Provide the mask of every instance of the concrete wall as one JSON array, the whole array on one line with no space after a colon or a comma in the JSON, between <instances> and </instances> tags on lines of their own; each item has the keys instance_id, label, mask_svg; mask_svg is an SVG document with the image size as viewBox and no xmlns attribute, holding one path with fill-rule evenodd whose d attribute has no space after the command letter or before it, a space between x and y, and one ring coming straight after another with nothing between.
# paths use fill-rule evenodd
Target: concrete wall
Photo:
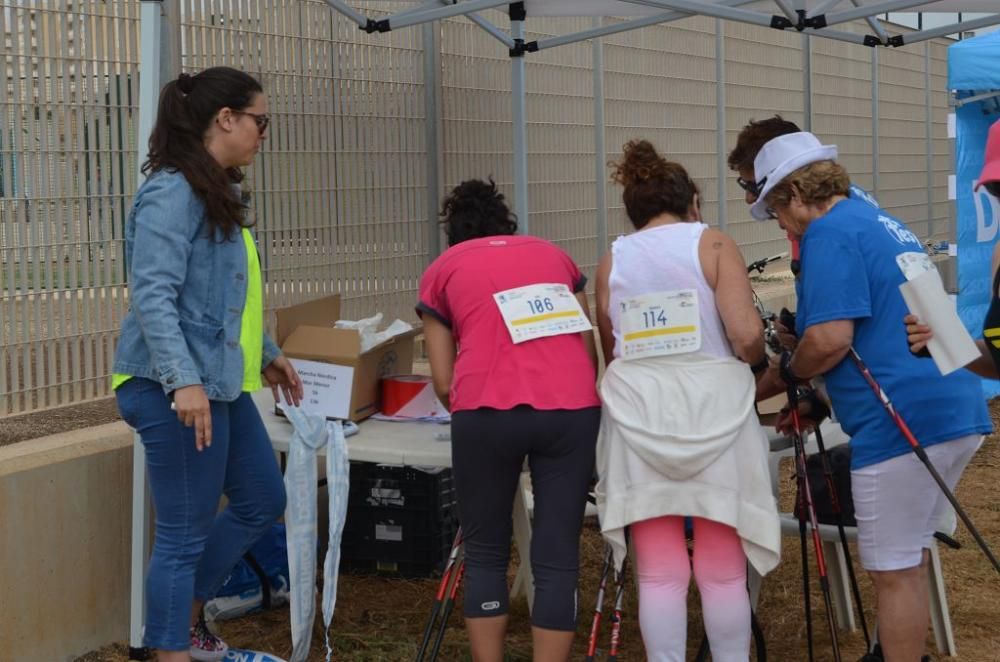
<instances>
[{"instance_id":1,"label":"concrete wall","mask_svg":"<svg viewBox=\"0 0 1000 662\"><path fill-rule=\"evenodd\" d=\"M0 659L39 662L62 662L128 636L131 505L132 434L122 422L56 435L0 448Z\"/></svg>"}]
</instances>

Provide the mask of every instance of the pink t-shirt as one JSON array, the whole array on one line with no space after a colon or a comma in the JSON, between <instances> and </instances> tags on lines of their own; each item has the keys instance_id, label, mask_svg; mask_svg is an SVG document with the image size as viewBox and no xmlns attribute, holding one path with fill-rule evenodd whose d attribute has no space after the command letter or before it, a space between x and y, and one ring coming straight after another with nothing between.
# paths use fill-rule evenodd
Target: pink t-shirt
<instances>
[{"instance_id":1,"label":"pink t-shirt","mask_svg":"<svg viewBox=\"0 0 1000 662\"><path fill-rule=\"evenodd\" d=\"M452 411L490 408L506 410L523 404L540 410L581 409L600 405L595 385L596 373L580 334L552 336L514 344L493 297L494 293L514 288L543 283L564 283L574 292L582 291L587 279L567 254L550 242L531 236L502 235L465 241L447 250L428 267L421 279L417 312L421 315L431 315L451 328L458 347L450 396Z\"/></svg>"}]
</instances>

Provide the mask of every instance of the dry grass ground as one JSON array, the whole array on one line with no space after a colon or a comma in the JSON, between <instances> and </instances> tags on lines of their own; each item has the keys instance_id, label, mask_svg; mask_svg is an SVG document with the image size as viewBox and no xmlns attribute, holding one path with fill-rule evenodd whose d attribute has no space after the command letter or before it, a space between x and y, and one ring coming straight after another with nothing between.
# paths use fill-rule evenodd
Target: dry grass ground
<instances>
[{"instance_id":1,"label":"dry grass ground","mask_svg":"<svg viewBox=\"0 0 1000 662\"><path fill-rule=\"evenodd\" d=\"M337 662L399 661L412 659L431 605L436 582L432 579L418 581L343 575L340 580L339 602L330 635ZM963 545L961 550L941 550L959 658L967 662L1000 662L1000 581L968 533L960 529L956 536ZM783 564L765 580L758 612L766 636L770 660L785 662L806 661L798 540L786 537ZM993 547L1000 549L1000 435L991 436L971 464L958 490L958 497ZM221 632L231 645L289 655L290 646L287 608L221 624ZM582 539L581 618L574 659L582 659L601 562L602 542L593 523L589 523ZM530 625L524 600L514 603L508 646L510 660L530 660ZM630 587L625 613L623 662L645 660L637 622L635 591ZM453 615L440 660L451 661L469 660L465 634L458 615ZM814 588L813 599L818 661L832 660L819 591ZM87 655L77 662L126 662L127 650L121 643ZM840 633L844 661L859 659L865 646L860 633ZM689 644L691 655L703 635L697 598L692 590ZM872 618L873 598L867 578L861 579L869 624ZM321 627L316 627L311 660L323 660ZM994 421L1000 424L1000 400L990 403ZM932 639L929 635L928 646L937 660ZM786 493L791 491L790 481L784 481Z\"/></svg>"}]
</instances>

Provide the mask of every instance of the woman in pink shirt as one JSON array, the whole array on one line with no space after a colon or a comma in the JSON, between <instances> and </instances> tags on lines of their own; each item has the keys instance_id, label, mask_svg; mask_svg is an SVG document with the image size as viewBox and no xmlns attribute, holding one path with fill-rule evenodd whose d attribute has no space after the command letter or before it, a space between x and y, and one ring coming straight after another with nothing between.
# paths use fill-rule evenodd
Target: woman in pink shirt
<instances>
[{"instance_id":1,"label":"woman in pink shirt","mask_svg":"<svg viewBox=\"0 0 1000 662\"><path fill-rule=\"evenodd\" d=\"M567 661L577 623L576 595L579 561L579 535L591 476L601 409L596 390L596 352L585 292L586 279L571 258L554 244L535 237L515 235L517 223L494 184L476 180L461 183L445 201L442 214L450 248L431 264L421 279L418 312L422 317L435 390L452 413L453 463L466 556L465 614L474 662L501 662L508 617L507 571L512 529L512 504L525 457L530 465L535 502L531 557L536 592L532 618L535 661Z\"/></svg>"}]
</instances>

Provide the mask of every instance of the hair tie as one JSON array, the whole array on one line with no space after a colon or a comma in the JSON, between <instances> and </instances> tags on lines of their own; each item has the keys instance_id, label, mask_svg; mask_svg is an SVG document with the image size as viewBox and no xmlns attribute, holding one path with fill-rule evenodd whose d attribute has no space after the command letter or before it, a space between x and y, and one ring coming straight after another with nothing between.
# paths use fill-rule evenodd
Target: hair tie
<instances>
[{"instance_id":1,"label":"hair tie","mask_svg":"<svg viewBox=\"0 0 1000 662\"><path fill-rule=\"evenodd\" d=\"M192 93L195 81L193 77L186 73L181 73L177 79L177 85L180 91L186 95Z\"/></svg>"}]
</instances>

